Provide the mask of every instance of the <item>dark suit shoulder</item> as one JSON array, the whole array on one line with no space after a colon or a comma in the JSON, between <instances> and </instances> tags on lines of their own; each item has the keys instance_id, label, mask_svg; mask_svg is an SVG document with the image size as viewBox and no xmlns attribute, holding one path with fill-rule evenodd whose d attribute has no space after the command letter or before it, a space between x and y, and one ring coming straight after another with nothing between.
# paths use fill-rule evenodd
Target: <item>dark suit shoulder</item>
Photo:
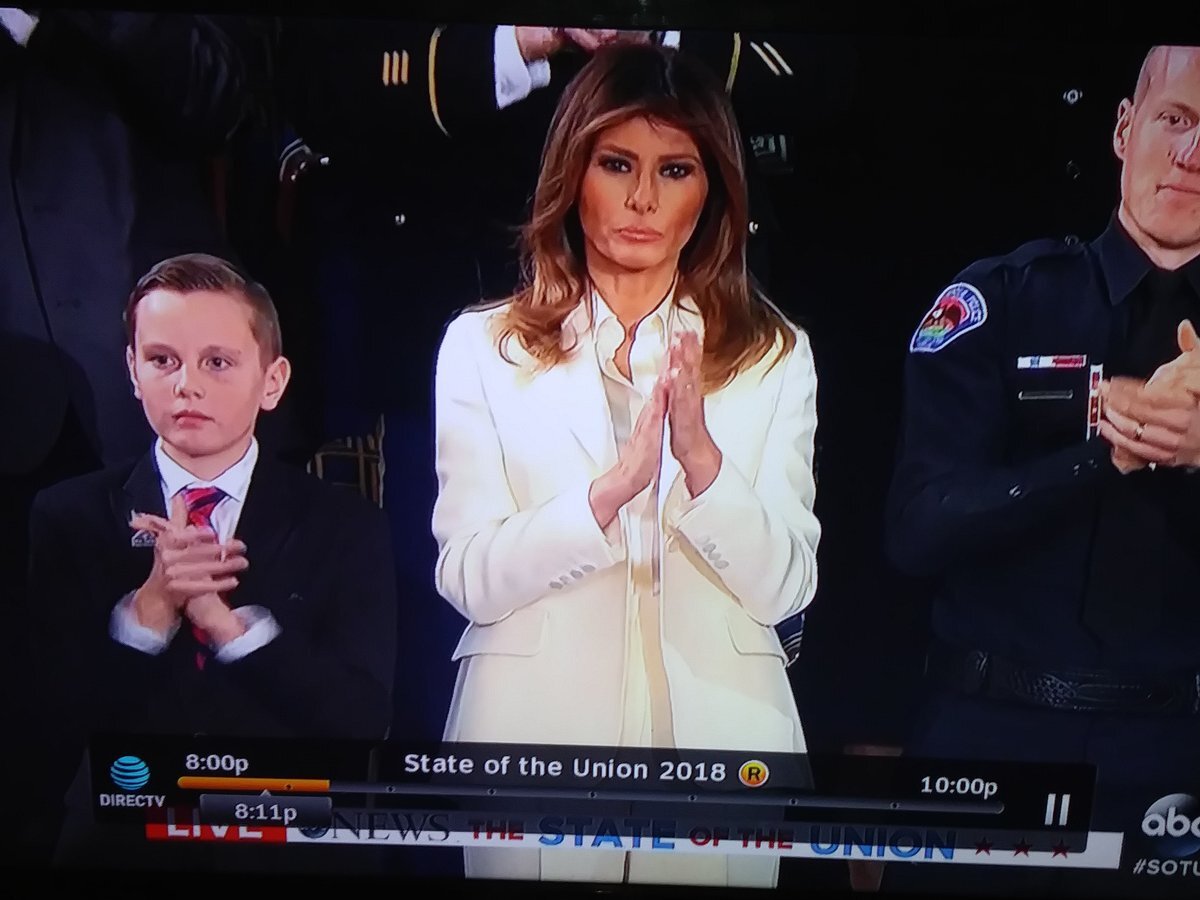
<instances>
[{"instance_id":1,"label":"dark suit shoulder","mask_svg":"<svg viewBox=\"0 0 1200 900\"><path fill-rule=\"evenodd\" d=\"M377 517L383 519L383 511L351 488L329 483L295 466L273 462L259 462L259 466L269 467L272 479L281 488L307 505L317 510L323 515L362 520Z\"/></svg>"},{"instance_id":2,"label":"dark suit shoulder","mask_svg":"<svg viewBox=\"0 0 1200 900\"><path fill-rule=\"evenodd\" d=\"M99 502L105 503L114 490L120 489L128 480L138 461L132 460L125 463L66 479L40 491L34 499L34 510L43 514L57 516L61 514L77 513L81 510L91 509Z\"/></svg>"}]
</instances>

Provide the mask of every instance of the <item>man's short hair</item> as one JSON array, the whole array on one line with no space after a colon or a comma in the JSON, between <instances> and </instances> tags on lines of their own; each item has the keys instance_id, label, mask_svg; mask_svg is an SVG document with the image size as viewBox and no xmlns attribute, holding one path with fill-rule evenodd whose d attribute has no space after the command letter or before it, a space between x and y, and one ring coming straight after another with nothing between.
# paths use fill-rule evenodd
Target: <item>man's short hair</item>
<instances>
[{"instance_id":1,"label":"man's short hair","mask_svg":"<svg viewBox=\"0 0 1200 900\"><path fill-rule=\"evenodd\" d=\"M1182 55L1191 58L1180 61L1179 65L1195 65L1197 56L1200 52L1200 45L1155 45L1149 49L1143 61L1138 77L1132 100L1135 107L1143 100L1157 81L1166 77L1174 56Z\"/></svg>"},{"instance_id":2,"label":"man's short hair","mask_svg":"<svg viewBox=\"0 0 1200 900\"><path fill-rule=\"evenodd\" d=\"M183 294L206 291L231 295L244 302L251 312L250 321L251 332L259 347L265 365L282 355L282 338L277 310L267 290L260 284L247 277L229 262L209 254L193 253L173 257L160 261L139 279L128 300L124 313L124 322L128 344L133 348L135 339L137 306L144 297L155 290L165 290Z\"/></svg>"},{"instance_id":3,"label":"man's short hair","mask_svg":"<svg viewBox=\"0 0 1200 900\"><path fill-rule=\"evenodd\" d=\"M1169 47L1161 45L1155 45L1149 49L1144 59L1139 72L1132 100L1135 105L1139 104L1148 92L1152 81L1157 74L1156 69L1162 65L1162 58L1169 51Z\"/></svg>"}]
</instances>

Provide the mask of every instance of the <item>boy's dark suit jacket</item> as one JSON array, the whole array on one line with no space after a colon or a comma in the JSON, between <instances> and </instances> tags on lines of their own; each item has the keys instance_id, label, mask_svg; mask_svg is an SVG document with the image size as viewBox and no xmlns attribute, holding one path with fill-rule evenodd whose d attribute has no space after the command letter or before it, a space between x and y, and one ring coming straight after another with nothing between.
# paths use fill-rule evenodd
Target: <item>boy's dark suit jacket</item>
<instances>
[{"instance_id":1,"label":"boy's dark suit jacket","mask_svg":"<svg viewBox=\"0 0 1200 900\"><path fill-rule=\"evenodd\" d=\"M36 626L30 634L41 670L31 688L43 696L46 736L53 736L68 781L89 732L237 735L243 736L383 739L391 718L396 626L396 586L386 518L362 498L290 467L262 458L257 462L236 531L250 563L228 600L233 607L254 604L268 608L282 629L271 643L228 665L209 659L201 671L194 662L198 645L186 620L164 653L153 656L117 643L108 633L114 604L145 581L153 564L153 547L131 547L130 514L135 510L165 515L159 476L152 452L135 462L62 482L37 496L31 518L31 599Z\"/></svg>"}]
</instances>

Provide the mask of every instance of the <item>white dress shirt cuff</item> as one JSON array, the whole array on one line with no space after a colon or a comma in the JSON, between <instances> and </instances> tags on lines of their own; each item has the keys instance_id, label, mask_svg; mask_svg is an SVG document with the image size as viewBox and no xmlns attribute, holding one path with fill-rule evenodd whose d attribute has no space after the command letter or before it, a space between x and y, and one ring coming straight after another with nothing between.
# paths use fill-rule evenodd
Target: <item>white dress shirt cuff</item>
<instances>
[{"instance_id":1,"label":"white dress shirt cuff","mask_svg":"<svg viewBox=\"0 0 1200 900\"><path fill-rule=\"evenodd\" d=\"M133 599L136 592L132 591L123 597L114 608L110 620L110 636L117 642L150 655L158 655L165 650L179 629L179 620L164 634L159 632L140 623L133 608Z\"/></svg>"},{"instance_id":2,"label":"white dress shirt cuff","mask_svg":"<svg viewBox=\"0 0 1200 900\"><path fill-rule=\"evenodd\" d=\"M667 47L678 48L680 44L681 36L681 32L677 30L665 32L662 39L662 45Z\"/></svg>"},{"instance_id":3,"label":"white dress shirt cuff","mask_svg":"<svg viewBox=\"0 0 1200 900\"><path fill-rule=\"evenodd\" d=\"M494 42L494 78L497 109L502 109L527 97L535 89L544 87L550 83L550 66L547 59L539 59L527 64L521 55L516 36L516 26L508 25L496 27Z\"/></svg>"},{"instance_id":4,"label":"white dress shirt cuff","mask_svg":"<svg viewBox=\"0 0 1200 900\"><path fill-rule=\"evenodd\" d=\"M229 663L243 658L267 645L281 633L281 628L268 609L262 606L250 605L232 610L241 622L245 630L242 635L229 641L214 651L214 658L220 663Z\"/></svg>"},{"instance_id":5,"label":"white dress shirt cuff","mask_svg":"<svg viewBox=\"0 0 1200 900\"><path fill-rule=\"evenodd\" d=\"M38 17L16 8L0 8L0 22L12 37L15 42L22 46L27 46L30 37L38 22Z\"/></svg>"}]
</instances>

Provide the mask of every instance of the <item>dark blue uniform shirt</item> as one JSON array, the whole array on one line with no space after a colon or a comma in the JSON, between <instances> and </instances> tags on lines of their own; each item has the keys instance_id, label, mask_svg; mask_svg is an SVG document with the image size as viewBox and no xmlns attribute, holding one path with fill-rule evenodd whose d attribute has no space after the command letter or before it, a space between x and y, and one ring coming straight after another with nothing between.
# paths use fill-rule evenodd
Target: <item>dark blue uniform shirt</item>
<instances>
[{"instance_id":1,"label":"dark blue uniform shirt","mask_svg":"<svg viewBox=\"0 0 1200 900\"><path fill-rule=\"evenodd\" d=\"M912 574L942 576L934 604L933 627L938 638L963 648L986 650L1034 668L1103 667L1139 674L1200 668L1200 476L1162 468L1122 477L1112 464L1106 440L1087 436L1088 367L1101 362L1105 378L1129 368L1126 347L1131 318L1154 266L1114 218L1105 232L1093 242L1045 240L1028 243L1009 255L975 262L954 280L972 286L987 310L981 322L977 312L946 333L952 338L933 350L910 352L906 368L906 396L899 457L888 508L888 554L896 566ZM1098 599L1126 604L1134 623L1144 605L1157 610L1149 625L1106 637L1084 624L1084 608ZM1053 368L1019 358L1086 354L1086 363L1078 368ZM1103 553L1110 570L1127 566L1126 578L1097 577L1095 552ZM1200 297L1200 259L1184 269L1189 293ZM1096 542L1099 524L1117 527L1121 547ZM1173 325L1164 336L1167 360L1175 355ZM1098 597L1097 592L1120 590L1123 597ZM971 312L961 305L950 313L960 317ZM1131 583L1143 588L1125 595Z\"/></svg>"}]
</instances>

